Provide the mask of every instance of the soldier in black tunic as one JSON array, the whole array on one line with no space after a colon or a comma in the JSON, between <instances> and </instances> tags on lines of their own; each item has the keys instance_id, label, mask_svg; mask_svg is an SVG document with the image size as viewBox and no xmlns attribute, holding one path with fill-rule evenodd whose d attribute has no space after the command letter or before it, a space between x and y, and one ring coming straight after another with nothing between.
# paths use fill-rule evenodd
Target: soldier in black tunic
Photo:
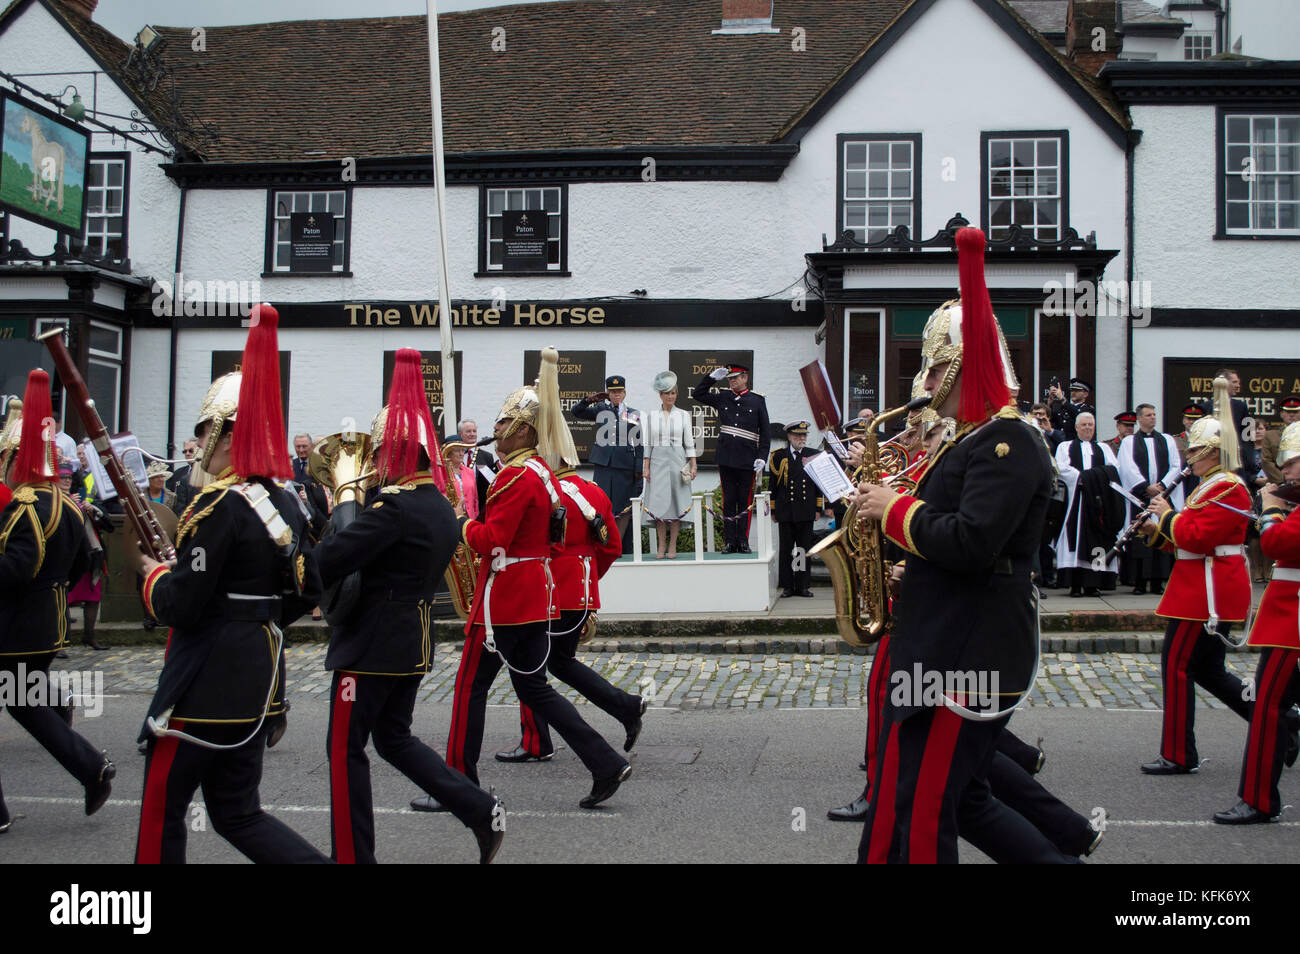
<instances>
[{"instance_id":1,"label":"soldier in black tunic","mask_svg":"<svg viewBox=\"0 0 1300 954\"><path fill-rule=\"evenodd\" d=\"M184 862L189 803L200 784L214 830L256 863L325 863L327 859L286 825L261 810L259 792L268 719L283 678L283 628L320 602L320 582L307 562L307 521L297 499L273 480L291 477L281 409L275 310L268 305L256 306L239 373L222 376L209 389L195 434L204 446L196 466L217 479L203 487L188 507L177 530L177 558L173 565L142 559L142 599L148 614L172 627L168 651L140 738L148 743L136 863Z\"/></svg>"},{"instance_id":2,"label":"soldier in black tunic","mask_svg":"<svg viewBox=\"0 0 1300 954\"><path fill-rule=\"evenodd\" d=\"M770 444L770 425L764 396L749 390L749 368L740 364L719 367L704 377L691 393L694 400L712 407L718 412L719 435L715 455L723 497L725 548L726 553L747 553L751 551L748 543L754 482L766 467ZM724 378L728 379L731 391L714 393L712 387Z\"/></svg>"},{"instance_id":3,"label":"soldier in black tunic","mask_svg":"<svg viewBox=\"0 0 1300 954\"><path fill-rule=\"evenodd\" d=\"M88 543L79 506L55 484L58 469L53 441L43 437L44 422L52 417L48 373L38 369L29 373L19 443L0 448L0 473L12 489L12 498L0 514L0 678L10 680L19 695L8 711L85 788L85 813L94 814L108 798L116 768L108 758L72 729L60 711L59 685L47 675L55 653L67 646L66 597L69 582L80 578L89 564ZM44 679L44 699L28 695L34 673ZM0 834L13 822L0 793Z\"/></svg>"},{"instance_id":4,"label":"soldier in black tunic","mask_svg":"<svg viewBox=\"0 0 1300 954\"><path fill-rule=\"evenodd\" d=\"M813 523L824 507L823 500L816 485L804 470L803 460L818 454L805 446L810 422L800 420L785 427L789 447L771 452L768 462L774 519L778 522L778 580L782 597L800 596L811 597L808 550L813 546Z\"/></svg>"},{"instance_id":5,"label":"soldier in black tunic","mask_svg":"<svg viewBox=\"0 0 1300 954\"><path fill-rule=\"evenodd\" d=\"M375 841L369 763L364 749L371 736L377 753L440 802L476 834L482 863L490 863L504 836L504 811L497 800L446 764L440 755L410 732L418 688L433 663L431 613L437 586L460 541L455 511L436 483L429 464L439 453L421 377L419 351L398 350L388 403L373 424L375 470L381 487L379 495L346 528L324 538L313 553L325 586L361 570L360 592L354 609L333 631L324 667L333 671L327 752L330 764L333 856L339 863L375 863Z\"/></svg>"}]
</instances>

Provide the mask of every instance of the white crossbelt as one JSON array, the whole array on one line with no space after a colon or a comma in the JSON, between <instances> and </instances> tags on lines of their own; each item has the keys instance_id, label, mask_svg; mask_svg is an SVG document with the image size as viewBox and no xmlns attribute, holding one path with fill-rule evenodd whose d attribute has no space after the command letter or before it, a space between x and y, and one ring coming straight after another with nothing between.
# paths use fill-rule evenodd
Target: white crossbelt
<instances>
[{"instance_id":1,"label":"white crossbelt","mask_svg":"<svg viewBox=\"0 0 1300 954\"><path fill-rule=\"evenodd\" d=\"M748 440L757 444L760 440L760 435L756 432L729 425L721 425L719 429L721 433L726 434Z\"/></svg>"},{"instance_id":2,"label":"white crossbelt","mask_svg":"<svg viewBox=\"0 0 1300 954\"><path fill-rule=\"evenodd\" d=\"M1300 582L1300 568L1292 568L1274 567L1272 574L1272 580L1290 582Z\"/></svg>"},{"instance_id":3,"label":"white crossbelt","mask_svg":"<svg viewBox=\"0 0 1300 954\"><path fill-rule=\"evenodd\" d=\"M1213 575L1214 557L1246 556L1244 545L1224 545L1215 547L1212 554L1204 554L1178 549L1176 555L1178 560L1203 560L1204 568L1208 617L1205 628L1209 632L1219 636L1224 642L1235 646L1218 633L1219 617L1217 613Z\"/></svg>"}]
</instances>

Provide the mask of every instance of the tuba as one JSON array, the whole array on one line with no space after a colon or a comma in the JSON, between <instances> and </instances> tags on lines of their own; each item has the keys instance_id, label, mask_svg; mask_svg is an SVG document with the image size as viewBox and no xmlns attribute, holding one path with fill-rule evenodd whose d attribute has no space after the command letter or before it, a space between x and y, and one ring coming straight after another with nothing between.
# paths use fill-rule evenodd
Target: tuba
<instances>
[{"instance_id":1,"label":"tuba","mask_svg":"<svg viewBox=\"0 0 1300 954\"><path fill-rule=\"evenodd\" d=\"M364 506L364 491L375 475L364 470L372 449L371 435L361 432L341 432L322 438L313 447L307 468L311 476L333 492L333 507L325 534L337 532L352 523ZM360 573L359 569L325 589L321 609L327 621L334 626L341 625L354 608L360 592Z\"/></svg>"},{"instance_id":2,"label":"tuba","mask_svg":"<svg viewBox=\"0 0 1300 954\"><path fill-rule=\"evenodd\" d=\"M841 638L854 647L874 644L895 623L889 611L888 583L893 563L884 559L883 535L878 521L859 520L855 504L846 510L843 524L809 551L823 560L830 572L834 593L837 629ZM907 467L908 456L900 441L878 444L877 429L900 416L926 406L931 396L924 394L905 405L876 415L866 433L862 465L852 476L854 483L865 481L875 483L899 474Z\"/></svg>"}]
</instances>

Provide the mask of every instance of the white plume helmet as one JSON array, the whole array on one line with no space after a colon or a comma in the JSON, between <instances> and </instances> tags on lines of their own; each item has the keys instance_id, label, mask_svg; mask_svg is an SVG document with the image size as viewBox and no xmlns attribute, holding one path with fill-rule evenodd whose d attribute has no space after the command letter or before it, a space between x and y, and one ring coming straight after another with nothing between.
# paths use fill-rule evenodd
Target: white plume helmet
<instances>
[{"instance_id":1,"label":"white plume helmet","mask_svg":"<svg viewBox=\"0 0 1300 954\"><path fill-rule=\"evenodd\" d=\"M1211 450L1218 450L1220 457L1220 466L1227 471L1235 471L1241 466L1240 447L1232 415L1229 380L1221 376L1214 379L1213 396L1213 413L1194 423L1188 431L1189 462L1201 459Z\"/></svg>"},{"instance_id":2,"label":"white plume helmet","mask_svg":"<svg viewBox=\"0 0 1300 954\"><path fill-rule=\"evenodd\" d=\"M536 387L539 404L535 425L538 436L537 452L552 470L558 470L579 465L579 457L562 410L558 379L559 352L551 346L541 351L541 362Z\"/></svg>"}]
</instances>

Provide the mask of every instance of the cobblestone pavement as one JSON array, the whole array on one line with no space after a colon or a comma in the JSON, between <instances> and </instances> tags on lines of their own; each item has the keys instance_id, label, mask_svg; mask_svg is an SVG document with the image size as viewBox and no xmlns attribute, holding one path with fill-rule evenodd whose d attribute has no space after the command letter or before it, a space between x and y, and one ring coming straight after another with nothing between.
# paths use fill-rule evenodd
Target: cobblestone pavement
<instances>
[{"instance_id":1,"label":"cobblestone pavement","mask_svg":"<svg viewBox=\"0 0 1300 954\"><path fill-rule=\"evenodd\" d=\"M645 692L653 679L655 705L684 709L807 707L857 707L864 704L867 680L874 657L858 655L789 654L781 655L712 655L618 652L580 655L582 660L617 686L632 692ZM1043 670L1029 704L1048 707L1161 708L1159 654L1134 653L1075 654L1055 653L1043 655ZM57 668L68 670L102 668L104 672L105 693L153 692L162 660L162 648L134 647L99 653L76 649ZM331 676L322 669L324 647L315 643L290 646L287 655L289 693L327 695ZM450 703L461 651L439 647L434 668L421 685L421 699ZM1240 676L1252 675L1258 657L1248 654L1228 654L1228 668ZM516 700L507 677L499 676L488 702L511 704ZM1198 689L1200 703L1218 709L1224 705ZM557 683L556 688L575 701L583 701L569 688Z\"/></svg>"}]
</instances>

